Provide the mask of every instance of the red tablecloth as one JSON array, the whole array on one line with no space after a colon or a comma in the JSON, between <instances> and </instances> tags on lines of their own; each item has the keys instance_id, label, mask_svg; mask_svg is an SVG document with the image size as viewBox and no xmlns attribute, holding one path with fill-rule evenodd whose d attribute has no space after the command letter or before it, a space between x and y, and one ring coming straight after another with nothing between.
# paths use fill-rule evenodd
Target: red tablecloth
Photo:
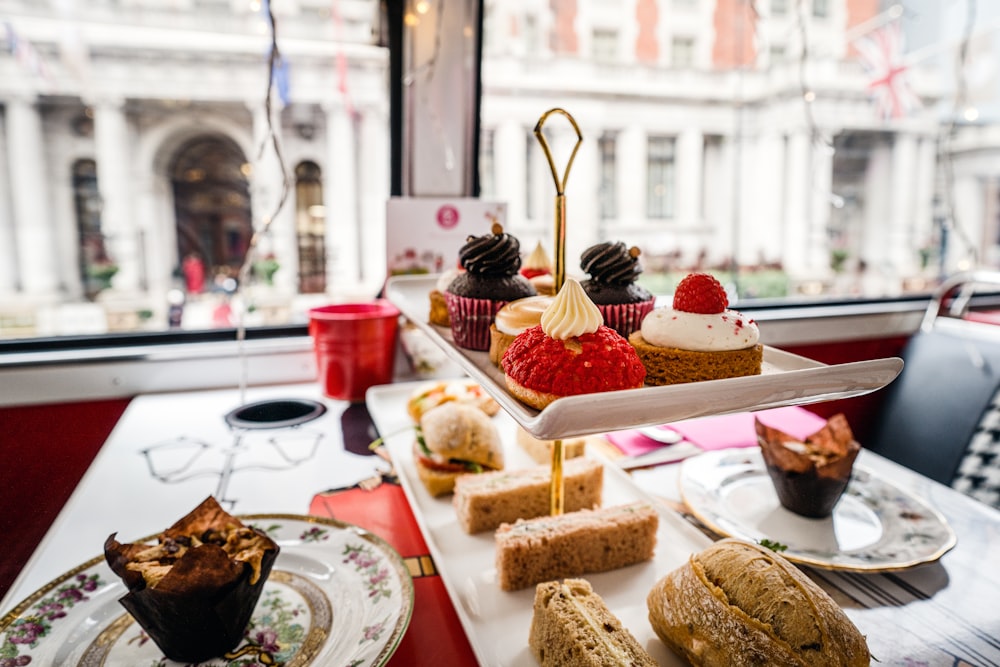
<instances>
[{"instance_id":1,"label":"red tablecloth","mask_svg":"<svg viewBox=\"0 0 1000 667\"><path fill-rule=\"evenodd\" d=\"M355 487L324 492L316 495L311 502L309 511L312 515L332 518L364 528L377 535L393 546L404 559L413 578L415 593L414 609L410 624L398 648L388 664L394 667L447 666L477 665L477 661L443 583L435 568L434 563L401 487L392 480L387 480L371 491Z\"/></svg>"}]
</instances>

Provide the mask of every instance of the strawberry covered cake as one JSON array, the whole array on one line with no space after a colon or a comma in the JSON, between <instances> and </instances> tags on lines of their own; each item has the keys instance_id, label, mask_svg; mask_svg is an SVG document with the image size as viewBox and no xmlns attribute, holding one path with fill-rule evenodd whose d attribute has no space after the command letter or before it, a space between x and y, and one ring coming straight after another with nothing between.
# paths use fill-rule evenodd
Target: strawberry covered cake
<instances>
[{"instance_id":1,"label":"strawberry covered cake","mask_svg":"<svg viewBox=\"0 0 1000 667\"><path fill-rule=\"evenodd\" d=\"M761 374L763 347L759 342L759 330L755 322L737 311L728 309L728 299L722 285L712 275L694 272L683 279L675 292L672 307L656 308L643 319L640 329L628 338L646 369L646 384L665 385Z\"/></svg>"},{"instance_id":2,"label":"strawberry covered cake","mask_svg":"<svg viewBox=\"0 0 1000 667\"><path fill-rule=\"evenodd\" d=\"M553 301L541 315L540 324L529 328L517 336L504 353L501 363L508 389L516 398L540 411L558 398L565 396L643 387L645 371L634 349L614 330L604 325L600 311L587 296L578 282L568 278Z\"/></svg>"}]
</instances>

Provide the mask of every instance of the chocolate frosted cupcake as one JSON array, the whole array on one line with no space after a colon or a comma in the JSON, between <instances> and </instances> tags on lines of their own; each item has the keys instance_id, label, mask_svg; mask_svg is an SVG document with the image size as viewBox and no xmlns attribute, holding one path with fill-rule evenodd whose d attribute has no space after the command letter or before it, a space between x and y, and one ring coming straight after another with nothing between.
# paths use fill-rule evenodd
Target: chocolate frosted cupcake
<instances>
[{"instance_id":1,"label":"chocolate frosted cupcake","mask_svg":"<svg viewBox=\"0 0 1000 667\"><path fill-rule=\"evenodd\" d=\"M497 311L510 301L536 295L536 290L519 272L521 264L519 241L513 236L504 232L501 224L494 223L491 234L479 237L470 236L459 253L459 261L465 272L454 279L445 292L453 338L457 346L474 350L488 350L490 345L490 327Z\"/></svg>"},{"instance_id":2,"label":"chocolate frosted cupcake","mask_svg":"<svg viewBox=\"0 0 1000 667\"><path fill-rule=\"evenodd\" d=\"M601 311L606 325L614 329L625 338L638 329L644 317L653 309L655 298L650 292L635 282L642 270L639 260L640 250L636 247L627 248L623 242L603 242L590 247L582 253L580 266L591 277L581 284L586 293Z\"/></svg>"},{"instance_id":3,"label":"chocolate frosted cupcake","mask_svg":"<svg viewBox=\"0 0 1000 667\"><path fill-rule=\"evenodd\" d=\"M860 449L843 414L836 414L822 429L807 437L803 443L797 438L765 425L755 418L755 428L765 463L781 505L793 513L812 518L824 518L830 516L850 481L853 465Z\"/></svg>"},{"instance_id":4,"label":"chocolate frosted cupcake","mask_svg":"<svg viewBox=\"0 0 1000 667\"><path fill-rule=\"evenodd\" d=\"M186 663L199 663L222 655L239 644L279 551L278 545L263 533L245 525L224 511L210 496L187 515L159 535L156 544L137 543L121 545L112 534L105 542L105 557L112 571L121 577L129 592L118 600L170 660Z\"/></svg>"}]
</instances>

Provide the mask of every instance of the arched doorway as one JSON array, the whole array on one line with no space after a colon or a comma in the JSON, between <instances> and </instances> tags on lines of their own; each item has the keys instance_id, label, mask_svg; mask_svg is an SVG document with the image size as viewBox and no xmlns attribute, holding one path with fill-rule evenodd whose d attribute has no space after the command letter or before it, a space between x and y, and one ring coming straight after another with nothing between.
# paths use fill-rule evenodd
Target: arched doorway
<instances>
[{"instance_id":1,"label":"arched doorway","mask_svg":"<svg viewBox=\"0 0 1000 667\"><path fill-rule=\"evenodd\" d=\"M222 135L203 135L190 140L177 151L170 170L174 199L178 252L189 290L197 292L210 285L217 278L236 278L245 256L252 234L252 225L248 176L250 167L242 151L236 143ZM200 282L199 273L205 277Z\"/></svg>"}]
</instances>

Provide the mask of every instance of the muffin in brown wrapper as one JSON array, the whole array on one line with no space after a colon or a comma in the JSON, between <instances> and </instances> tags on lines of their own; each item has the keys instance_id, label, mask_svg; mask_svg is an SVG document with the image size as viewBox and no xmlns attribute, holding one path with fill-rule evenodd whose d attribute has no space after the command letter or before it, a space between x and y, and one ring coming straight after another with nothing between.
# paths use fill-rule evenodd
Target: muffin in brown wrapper
<instances>
[{"instance_id":1,"label":"muffin in brown wrapper","mask_svg":"<svg viewBox=\"0 0 1000 667\"><path fill-rule=\"evenodd\" d=\"M279 551L278 545L266 535L246 526L225 512L211 496L189 514L158 536L157 544L121 544L111 534L105 542L105 557L112 570L121 577L130 591L118 600L170 660L187 663L197 663L222 655L239 644Z\"/></svg>"},{"instance_id":2,"label":"muffin in brown wrapper","mask_svg":"<svg viewBox=\"0 0 1000 667\"><path fill-rule=\"evenodd\" d=\"M822 428L802 441L777 429L766 426L755 417L755 427L764 460L780 502L786 509L808 518L824 518L830 516L850 481L853 466L861 446L855 440L844 414L836 414Z\"/></svg>"}]
</instances>

